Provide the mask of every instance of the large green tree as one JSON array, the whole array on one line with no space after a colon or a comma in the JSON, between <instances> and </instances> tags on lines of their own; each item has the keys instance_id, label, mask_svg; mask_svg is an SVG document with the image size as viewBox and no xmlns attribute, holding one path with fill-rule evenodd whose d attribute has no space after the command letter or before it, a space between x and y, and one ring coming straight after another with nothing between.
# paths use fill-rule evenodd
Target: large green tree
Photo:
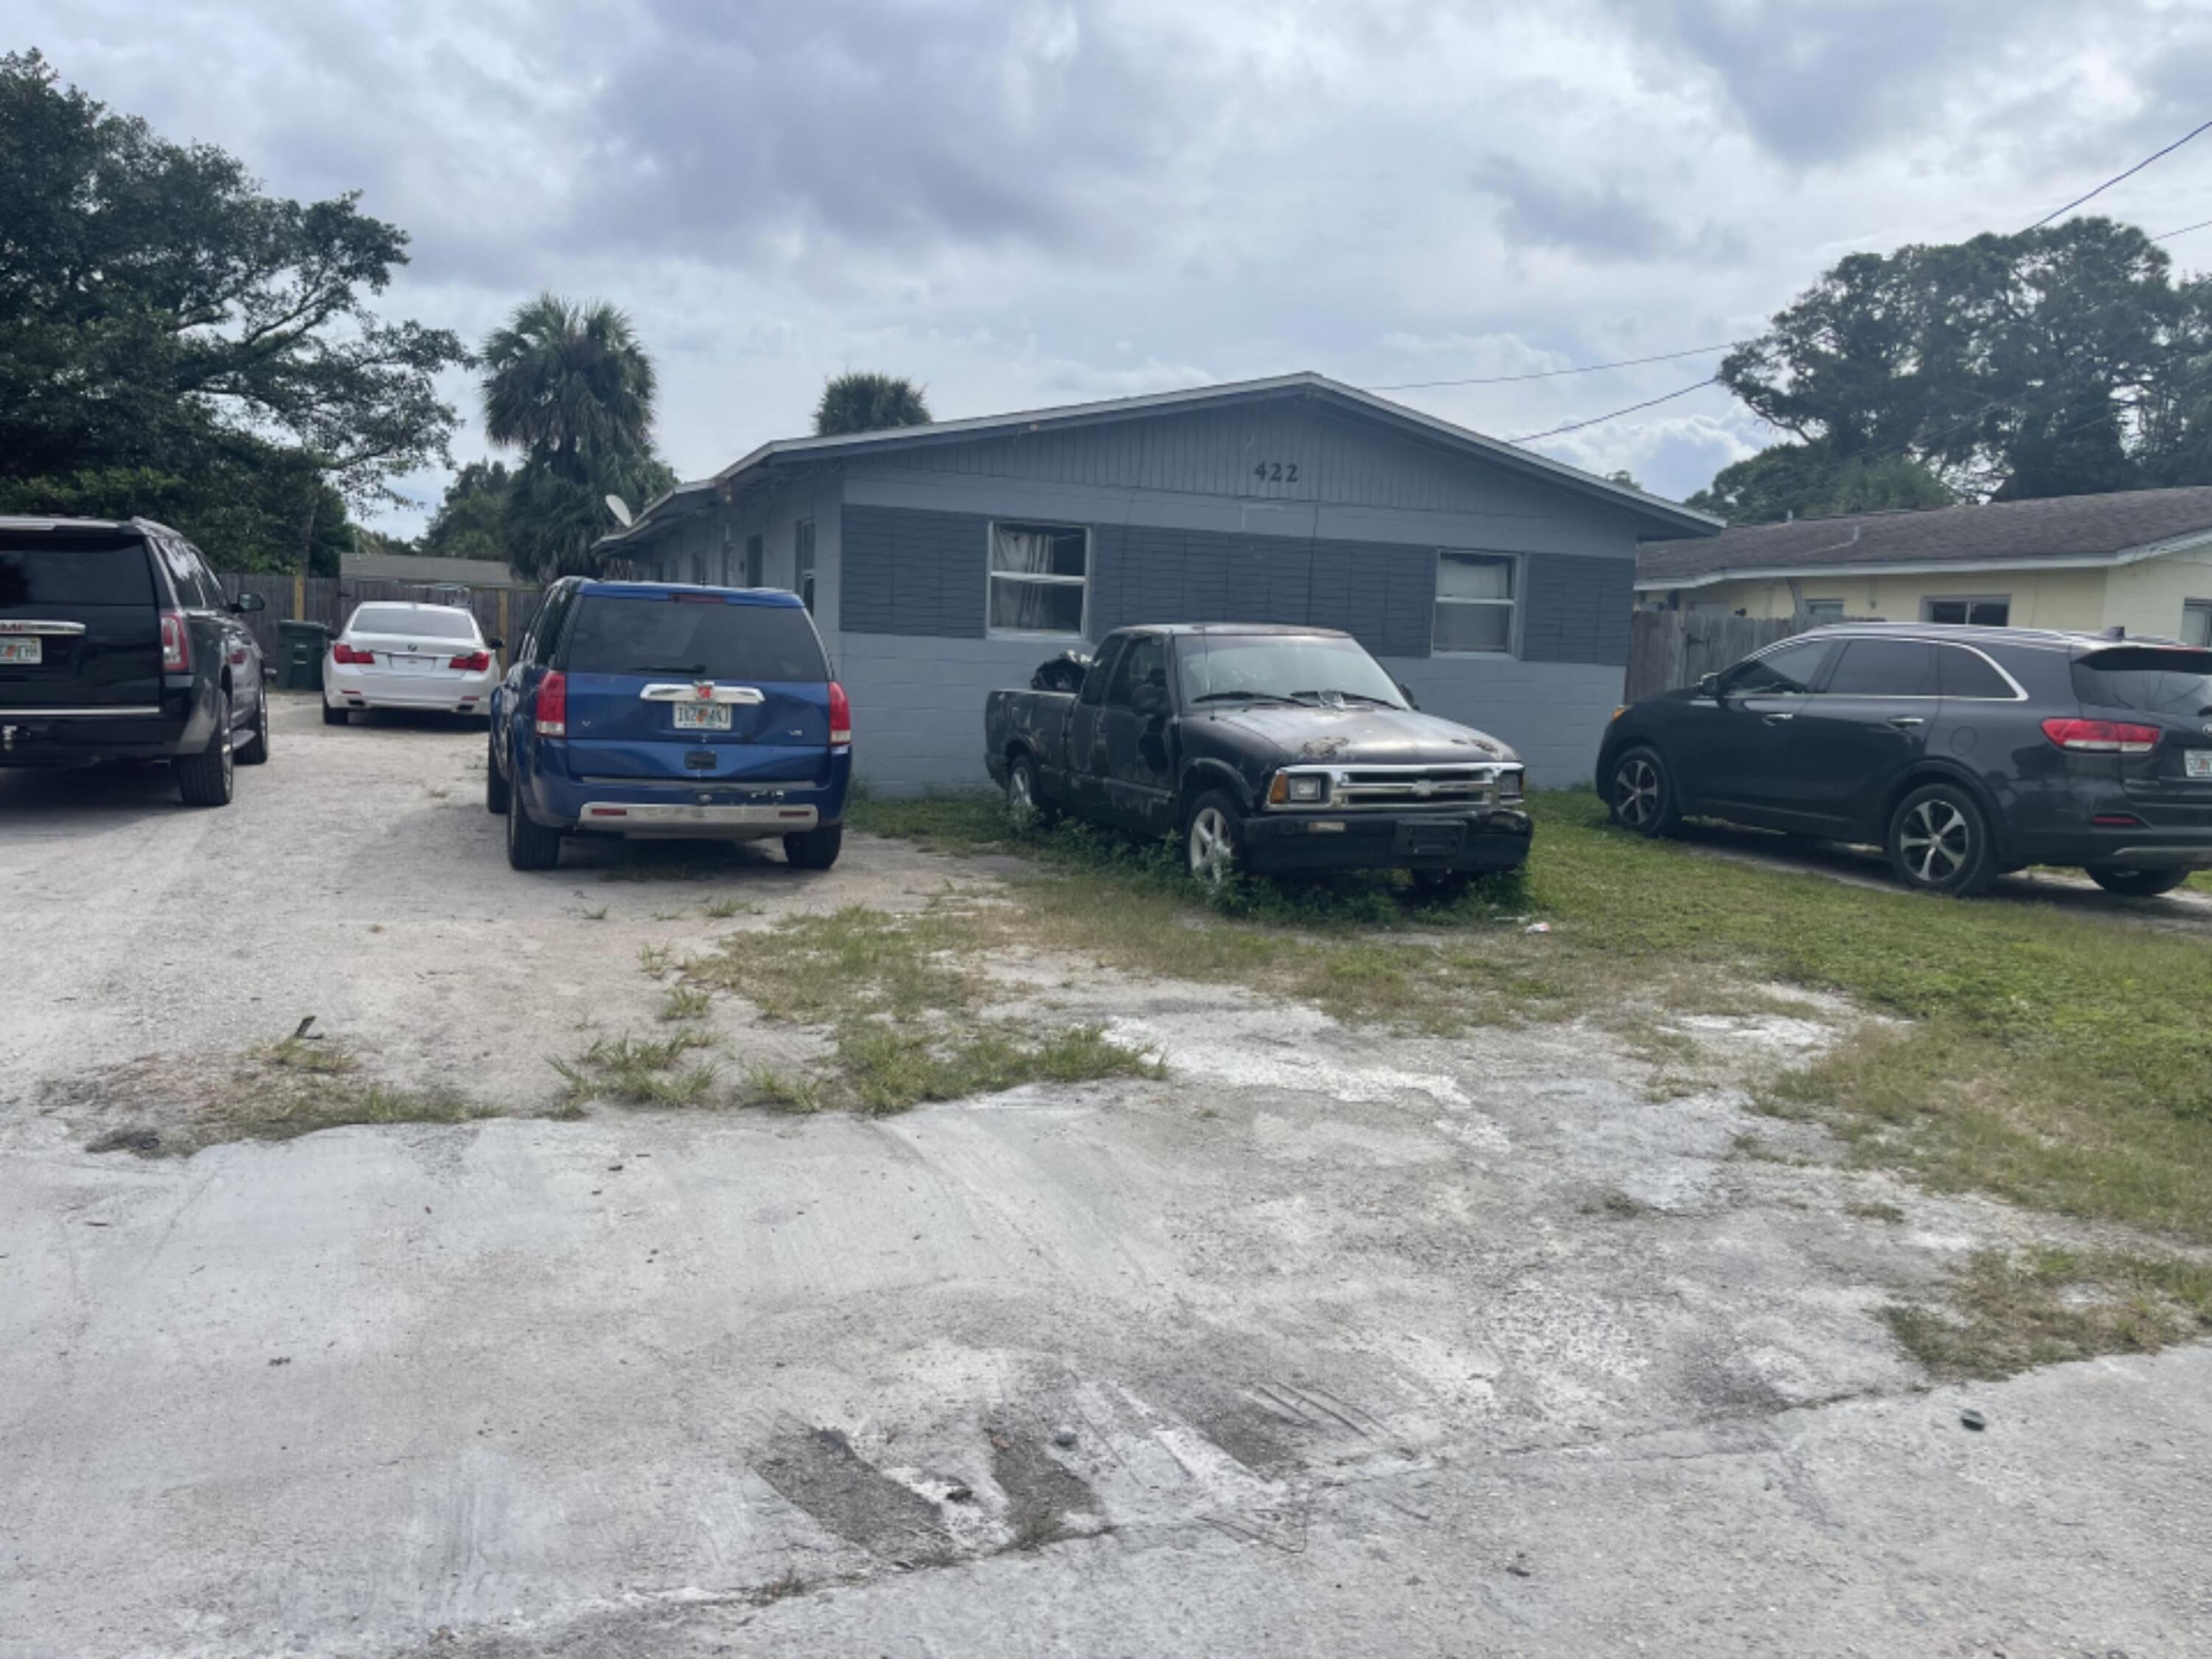
<instances>
[{"instance_id":1,"label":"large green tree","mask_svg":"<svg viewBox=\"0 0 2212 1659\"><path fill-rule=\"evenodd\" d=\"M0 494L13 506L112 514L158 511L201 542L219 565L271 568L318 562L319 537L340 529L345 505L387 498L392 477L443 457L456 414L435 395L434 375L467 356L451 332L379 316L370 302L406 258L404 233L361 212L354 194L307 204L265 194L237 159L210 145L175 143L60 82L33 51L0 57Z\"/></svg>"},{"instance_id":2,"label":"large green tree","mask_svg":"<svg viewBox=\"0 0 2212 1659\"><path fill-rule=\"evenodd\" d=\"M1709 488L1689 496L1686 504L1736 524L1775 523L1796 517L1819 517L1881 510L1916 509L1952 505L1958 497L1920 462L1907 455L1861 456L1841 462L1823 441L1778 444L1721 469Z\"/></svg>"},{"instance_id":3,"label":"large green tree","mask_svg":"<svg viewBox=\"0 0 2212 1659\"><path fill-rule=\"evenodd\" d=\"M2169 482L2212 482L2206 469L2205 320L2212 289L2175 285L2166 254L2136 228L2098 217L2022 233L1847 257L1723 362L1718 377L1761 416L1799 441L1763 465L1758 480L1715 481L1717 495L1759 483L1762 510L1815 511L1841 495L1881 505L1921 505L1929 477L1957 495L2002 499L2106 491Z\"/></svg>"},{"instance_id":4,"label":"large green tree","mask_svg":"<svg viewBox=\"0 0 2212 1659\"><path fill-rule=\"evenodd\" d=\"M494 459L465 465L447 486L439 507L424 531L416 550L427 556L501 562L507 558L505 518L514 477L504 464Z\"/></svg>"},{"instance_id":5,"label":"large green tree","mask_svg":"<svg viewBox=\"0 0 2212 1659\"><path fill-rule=\"evenodd\" d=\"M656 375L626 313L605 302L574 303L548 293L524 304L486 340L482 352L486 430L492 441L522 450L525 459L512 476L502 517L506 556L517 573L541 579L598 569L593 544L615 524L605 498L617 495L634 511L674 483L674 474L656 457L651 443Z\"/></svg>"},{"instance_id":6,"label":"large green tree","mask_svg":"<svg viewBox=\"0 0 2212 1659\"><path fill-rule=\"evenodd\" d=\"M932 417L921 390L908 379L876 373L855 371L833 376L826 382L814 416L816 435L838 435L931 423Z\"/></svg>"}]
</instances>

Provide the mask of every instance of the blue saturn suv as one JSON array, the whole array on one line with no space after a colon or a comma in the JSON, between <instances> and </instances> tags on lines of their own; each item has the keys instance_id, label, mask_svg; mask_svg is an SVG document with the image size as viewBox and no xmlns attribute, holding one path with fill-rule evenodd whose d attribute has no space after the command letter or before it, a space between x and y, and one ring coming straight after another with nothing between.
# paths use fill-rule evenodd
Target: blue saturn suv
<instances>
[{"instance_id":1,"label":"blue saturn suv","mask_svg":"<svg viewBox=\"0 0 2212 1659\"><path fill-rule=\"evenodd\" d=\"M811 617L798 597L783 592L569 578L555 583L492 700L485 806L506 817L508 860L516 870L546 870L557 864L562 836L575 834L738 840L779 838L793 866L826 870L838 858L851 771L850 712Z\"/></svg>"}]
</instances>

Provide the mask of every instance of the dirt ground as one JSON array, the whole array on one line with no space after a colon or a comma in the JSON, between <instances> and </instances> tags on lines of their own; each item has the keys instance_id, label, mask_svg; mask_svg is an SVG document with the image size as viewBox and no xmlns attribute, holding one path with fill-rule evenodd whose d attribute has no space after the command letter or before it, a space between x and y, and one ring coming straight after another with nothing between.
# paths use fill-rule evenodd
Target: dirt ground
<instances>
[{"instance_id":1,"label":"dirt ground","mask_svg":"<svg viewBox=\"0 0 2212 1659\"><path fill-rule=\"evenodd\" d=\"M1072 963L1008 966L1007 998L1047 1000L1165 1059L1165 1078L1024 1089L886 1117L605 1109L561 1121L553 1059L659 1024L641 946L689 951L795 912L920 908L947 887L990 896L1000 871L860 837L821 876L762 855L576 849L552 875L513 874L482 802L482 732L422 723L326 730L295 699L228 812L185 811L161 773L0 777L0 877L12 963L0 1012L0 1655L1376 1654L2212 1654L2212 1352L2062 1365L1988 1388L1929 1389L1880 1315L2023 1224L2009 1211L1843 1170L1817 1131L1752 1116L1741 1080L1843 1038L1844 1017L1701 1022L1715 1081L1680 1094L1607 1036L1575 1025L1422 1039L1361 1031L1231 987L1116 982ZM166 1158L85 1150L117 1129L167 1130L307 1016L380 1085L447 1093L517 1116L352 1127ZM804 1064L819 1042L724 999L711 1015L723 1064Z\"/></svg>"}]
</instances>

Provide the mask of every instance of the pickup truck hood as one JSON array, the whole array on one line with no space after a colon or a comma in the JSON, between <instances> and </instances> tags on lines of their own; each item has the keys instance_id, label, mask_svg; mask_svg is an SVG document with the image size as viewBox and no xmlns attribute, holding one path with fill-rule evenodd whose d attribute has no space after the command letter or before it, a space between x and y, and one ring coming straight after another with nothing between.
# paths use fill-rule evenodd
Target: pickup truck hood
<instances>
[{"instance_id":1,"label":"pickup truck hood","mask_svg":"<svg viewBox=\"0 0 2212 1659\"><path fill-rule=\"evenodd\" d=\"M1207 714L1208 720L1278 749L1283 763L1316 762L1372 765L1443 763L1519 759L1515 751L1502 741L1471 728L1420 712L1353 705L1344 708L1263 705Z\"/></svg>"}]
</instances>

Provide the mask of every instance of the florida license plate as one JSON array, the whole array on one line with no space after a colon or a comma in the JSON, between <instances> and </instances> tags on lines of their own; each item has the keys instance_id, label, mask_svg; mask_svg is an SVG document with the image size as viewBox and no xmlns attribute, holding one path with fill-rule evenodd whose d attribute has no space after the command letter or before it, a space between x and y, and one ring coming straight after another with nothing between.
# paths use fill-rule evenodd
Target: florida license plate
<instances>
[{"instance_id":1,"label":"florida license plate","mask_svg":"<svg viewBox=\"0 0 2212 1659\"><path fill-rule=\"evenodd\" d=\"M37 665L42 662L42 641L36 637L0 638L0 665Z\"/></svg>"},{"instance_id":2,"label":"florida license plate","mask_svg":"<svg viewBox=\"0 0 2212 1659\"><path fill-rule=\"evenodd\" d=\"M730 730L732 726L732 710L729 705L717 703L680 703L674 705L675 727L679 730Z\"/></svg>"},{"instance_id":3,"label":"florida license plate","mask_svg":"<svg viewBox=\"0 0 2212 1659\"><path fill-rule=\"evenodd\" d=\"M2185 752L2185 774L2188 778L2212 780L2212 750L2190 750Z\"/></svg>"}]
</instances>

